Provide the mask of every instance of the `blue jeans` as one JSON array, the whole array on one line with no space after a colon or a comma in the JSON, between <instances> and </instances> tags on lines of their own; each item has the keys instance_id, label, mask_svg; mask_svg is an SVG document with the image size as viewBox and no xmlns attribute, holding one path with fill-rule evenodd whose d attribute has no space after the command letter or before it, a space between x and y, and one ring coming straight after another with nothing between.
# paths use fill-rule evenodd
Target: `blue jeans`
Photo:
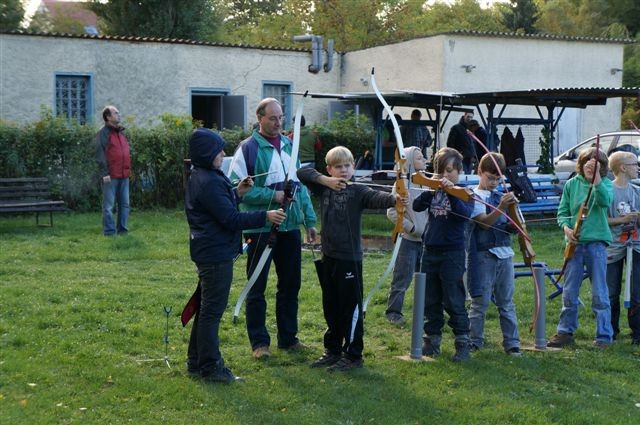
<instances>
[{"instance_id":1,"label":"blue jeans","mask_svg":"<svg viewBox=\"0 0 640 425\"><path fill-rule=\"evenodd\" d=\"M104 235L112 235L116 233L128 233L128 228L127 224L129 212L129 178L117 179L112 178L110 183L102 183L103 198L102 207L102 223ZM113 209L116 201L118 205L117 212L117 228L114 221L113 214Z\"/></svg>"},{"instance_id":2,"label":"blue jeans","mask_svg":"<svg viewBox=\"0 0 640 425\"><path fill-rule=\"evenodd\" d=\"M297 334L298 330L297 316L298 312L298 295L301 285L301 237L299 229L294 231L278 232L277 241L271 253L270 257L247 296L246 303L246 322L247 330L252 349L262 346L270 346L270 337L266 325L266 317L267 303L265 297L265 293L271 260L275 263L277 277L276 298L276 318L278 347L283 348L290 347L298 342ZM267 244L269 233L245 234L245 238L253 240L248 249L247 268L247 277L251 276L255 267Z\"/></svg>"},{"instance_id":3,"label":"blue jeans","mask_svg":"<svg viewBox=\"0 0 640 425\"><path fill-rule=\"evenodd\" d=\"M447 251L440 251L436 249L425 248L423 252L421 269L426 275L425 314L424 330L427 337L438 336L442 335L442 329L444 325L444 310L449 316L448 324L452 328L457 341L468 342L469 328L469 321L465 305L466 293L462 278L465 270L465 250Z\"/></svg>"},{"instance_id":4,"label":"blue jeans","mask_svg":"<svg viewBox=\"0 0 640 425\"><path fill-rule=\"evenodd\" d=\"M488 251L476 252L477 267L473 277L480 291L479 295L472 298L469 314L470 324L470 340L475 346L482 347L484 343L484 329L486 312L491 302L491 296L494 296L499 315L500 324L503 336L503 348L507 350L520 346L515 305L513 302L514 288L515 290L512 257L505 259L500 259Z\"/></svg>"},{"instance_id":5,"label":"blue jeans","mask_svg":"<svg viewBox=\"0 0 640 425\"><path fill-rule=\"evenodd\" d=\"M611 310L609 300L609 294L606 281L606 253L605 242L591 242L584 244L578 244L572 259L568 261L565 274L565 282L562 295L563 304L557 329L557 333L572 334L578 329L578 303L579 292L583 279L584 267L586 266L592 287L592 310L596 319L596 341L612 343L613 333L611 322Z\"/></svg>"},{"instance_id":6,"label":"blue jeans","mask_svg":"<svg viewBox=\"0 0 640 425\"><path fill-rule=\"evenodd\" d=\"M623 266L626 262L626 256L618 261L607 265L607 283L611 308L611 319L614 336L620 333L619 321L620 313L620 296L622 292L623 282L625 278L623 275ZM632 338L636 339L640 339L640 253L633 251L633 268L631 277L630 294L631 307L627 312L628 324L632 333Z\"/></svg>"},{"instance_id":7,"label":"blue jeans","mask_svg":"<svg viewBox=\"0 0 640 425\"><path fill-rule=\"evenodd\" d=\"M420 271L420 260L422 252L422 243L419 241L412 241L403 238L400 243L400 246L393 271L393 277L388 295L387 309L384 314L396 313L401 315L406 292L410 285L414 272Z\"/></svg>"},{"instance_id":8,"label":"blue jeans","mask_svg":"<svg viewBox=\"0 0 640 425\"><path fill-rule=\"evenodd\" d=\"M198 265L198 272L201 288L201 301L199 310L196 314L193 324L188 349L188 361L190 369L199 369L202 376L208 376L224 366L224 362L219 347L219 338L218 334L220 321L223 313L227 306L233 274L233 261L211 265Z\"/></svg>"}]
</instances>

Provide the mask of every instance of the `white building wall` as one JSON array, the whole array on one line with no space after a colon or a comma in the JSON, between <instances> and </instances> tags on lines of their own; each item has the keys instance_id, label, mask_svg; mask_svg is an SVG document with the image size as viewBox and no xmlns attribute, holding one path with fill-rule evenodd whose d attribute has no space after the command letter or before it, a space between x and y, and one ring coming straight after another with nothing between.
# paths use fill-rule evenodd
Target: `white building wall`
<instances>
[{"instance_id":1,"label":"white building wall","mask_svg":"<svg viewBox=\"0 0 640 425\"><path fill-rule=\"evenodd\" d=\"M334 56L334 70L328 73L310 74L307 69L311 59L311 52L147 42L139 42L0 34L0 118L23 122L38 120L40 106L54 107L55 72L86 74L93 76L93 102L95 122L102 123L101 110L107 104L115 104L124 116L134 117L137 124L145 124L163 113L190 114L190 89L223 89L234 95L246 96L247 126L255 121L255 108L262 95L262 82L275 81L291 84L294 91L337 92L340 87L339 82L340 56ZM309 123L326 120L326 101L307 100L305 104L305 115ZM294 107L301 97L293 96Z\"/></svg>"},{"instance_id":2,"label":"white building wall","mask_svg":"<svg viewBox=\"0 0 640 425\"><path fill-rule=\"evenodd\" d=\"M408 89L459 93L552 88L601 87L622 87L622 73L611 74L611 68L622 68L624 44L587 41L468 35L458 34L444 34L347 53L343 61L342 91L373 91L369 86L362 84L361 79L368 80L371 67L375 65L377 82L380 90ZM619 129L620 124L621 102L619 98L608 99L606 106L591 106L581 112L568 114L573 118L561 134L570 140L556 141L556 147L572 146L578 141L597 133ZM508 106L503 117L539 117L534 108ZM449 128L457 122L461 115L453 112L444 126L442 139L446 140ZM408 108L398 108L403 117L408 117ZM466 72L464 65L474 65L470 72ZM545 119L547 111L542 109ZM576 125L575 116L580 119Z\"/></svg>"}]
</instances>

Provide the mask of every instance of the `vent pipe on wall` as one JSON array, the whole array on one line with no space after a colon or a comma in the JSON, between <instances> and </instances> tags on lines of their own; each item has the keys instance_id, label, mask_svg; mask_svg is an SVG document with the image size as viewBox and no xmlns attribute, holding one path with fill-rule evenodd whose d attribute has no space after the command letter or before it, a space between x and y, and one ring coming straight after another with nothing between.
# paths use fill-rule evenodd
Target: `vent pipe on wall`
<instances>
[{"instance_id":1,"label":"vent pipe on wall","mask_svg":"<svg viewBox=\"0 0 640 425\"><path fill-rule=\"evenodd\" d=\"M312 41L312 63L308 66L308 71L312 73L317 73L321 70L323 47L323 36L310 35L309 34L305 35L292 36L292 40L296 42L305 42ZM324 66L324 71L329 72L333 66L333 40L328 40L327 60Z\"/></svg>"}]
</instances>

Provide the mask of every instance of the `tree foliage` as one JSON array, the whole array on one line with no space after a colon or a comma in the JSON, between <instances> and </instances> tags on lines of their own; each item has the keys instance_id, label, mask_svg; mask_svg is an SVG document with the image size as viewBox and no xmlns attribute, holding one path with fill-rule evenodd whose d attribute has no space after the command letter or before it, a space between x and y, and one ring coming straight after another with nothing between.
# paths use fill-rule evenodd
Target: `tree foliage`
<instances>
[{"instance_id":1,"label":"tree foliage","mask_svg":"<svg viewBox=\"0 0 640 425\"><path fill-rule=\"evenodd\" d=\"M211 38L219 24L214 8L214 0L193 0L189 1L171 0L149 0L145 1L127 0L114 0L104 3L99 0L91 0L86 6L99 17L99 26L102 33L113 35L130 35L169 38L196 39Z\"/></svg>"},{"instance_id":2,"label":"tree foliage","mask_svg":"<svg viewBox=\"0 0 640 425\"><path fill-rule=\"evenodd\" d=\"M28 30L38 32L52 32L76 34L81 34L85 33L85 27L84 23L79 16L82 12L86 13L84 7L81 3L71 3L65 7L65 10L58 9L53 17L48 11L38 9L30 20ZM59 8L59 5L54 5L48 7Z\"/></svg>"},{"instance_id":3,"label":"tree foliage","mask_svg":"<svg viewBox=\"0 0 640 425\"><path fill-rule=\"evenodd\" d=\"M533 0L510 0L510 4L500 4L497 6L501 12L503 24L512 32L529 34L538 32L535 26L537 18L538 8Z\"/></svg>"},{"instance_id":4,"label":"tree foliage","mask_svg":"<svg viewBox=\"0 0 640 425\"><path fill-rule=\"evenodd\" d=\"M0 30L5 31L19 29L25 13L21 0L2 0L0 3Z\"/></svg>"}]
</instances>

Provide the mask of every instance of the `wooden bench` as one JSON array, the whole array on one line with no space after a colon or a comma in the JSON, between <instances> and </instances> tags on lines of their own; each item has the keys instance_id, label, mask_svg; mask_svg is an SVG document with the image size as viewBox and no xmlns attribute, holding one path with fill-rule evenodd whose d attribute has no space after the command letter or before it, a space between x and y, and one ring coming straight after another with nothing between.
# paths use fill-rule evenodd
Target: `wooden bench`
<instances>
[{"instance_id":1,"label":"wooden bench","mask_svg":"<svg viewBox=\"0 0 640 425\"><path fill-rule=\"evenodd\" d=\"M559 204L562 192L561 186L553 182L556 178L552 175L538 174L532 174L528 176L536 193L537 198L536 202L530 203L520 202L519 207L523 214L556 214ZM477 175L461 175L458 185L463 186L474 186L478 184L479 180ZM511 189L508 179L506 188ZM502 189L498 186L498 190Z\"/></svg>"},{"instance_id":2,"label":"wooden bench","mask_svg":"<svg viewBox=\"0 0 640 425\"><path fill-rule=\"evenodd\" d=\"M39 219L39 214L43 212L49 212L50 220L50 226L53 226L53 212L58 211L67 211L63 201L51 200L51 195L49 191L48 178L27 178L0 178L0 213L5 214L28 213L36 213L36 224L40 226Z\"/></svg>"}]
</instances>

